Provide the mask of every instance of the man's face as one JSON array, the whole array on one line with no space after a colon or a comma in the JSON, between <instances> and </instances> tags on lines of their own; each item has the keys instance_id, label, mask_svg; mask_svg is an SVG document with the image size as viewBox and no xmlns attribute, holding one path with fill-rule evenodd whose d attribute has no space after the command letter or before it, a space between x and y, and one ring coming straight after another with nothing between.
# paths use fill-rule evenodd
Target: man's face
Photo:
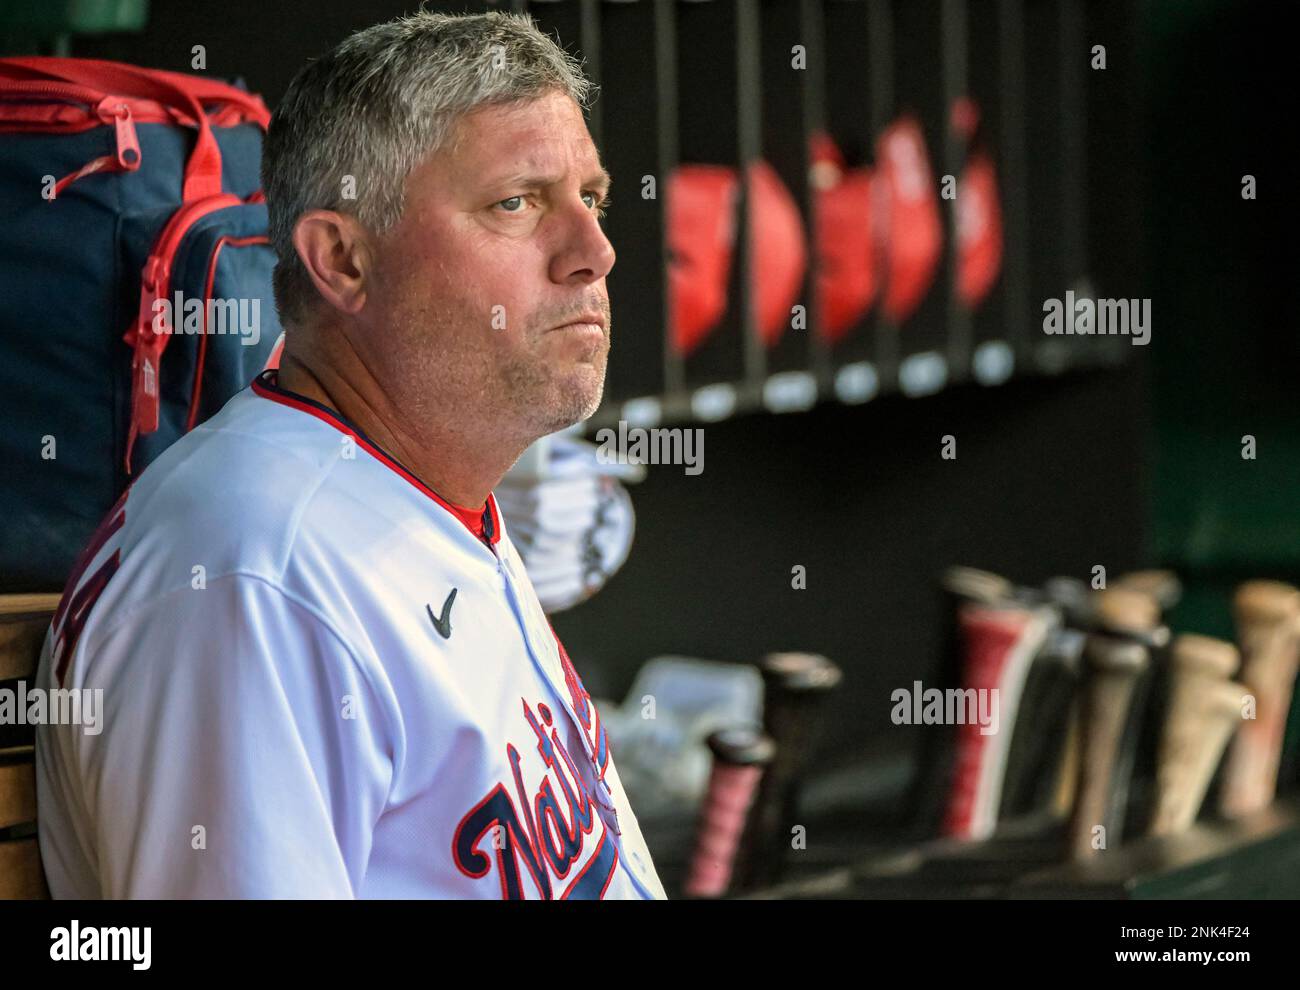
<instances>
[{"instance_id":1,"label":"man's face","mask_svg":"<svg viewBox=\"0 0 1300 990\"><path fill-rule=\"evenodd\" d=\"M382 379L401 410L446 422L448 410L496 418L503 433L535 438L591 416L601 400L611 331L606 279L616 256L597 219L608 183L579 107L567 95L556 93L534 100L480 110L459 121L458 141L421 165L408 179L403 220L377 240L373 286L367 291L365 319L370 326L365 359L381 366Z\"/></svg>"}]
</instances>

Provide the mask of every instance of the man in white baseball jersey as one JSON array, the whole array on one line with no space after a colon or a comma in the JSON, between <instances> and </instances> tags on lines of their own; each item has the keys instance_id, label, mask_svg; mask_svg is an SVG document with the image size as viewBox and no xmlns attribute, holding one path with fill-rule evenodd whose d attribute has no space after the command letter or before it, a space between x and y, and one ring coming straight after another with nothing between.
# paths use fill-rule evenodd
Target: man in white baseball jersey
<instances>
[{"instance_id":1,"label":"man in white baseball jersey","mask_svg":"<svg viewBox=\"0 0 1300 990\"><path fill-rule=\"evenodd\" d=\"M592 414L601 397L610 334L606 279L615 254L599 223L609 183L582 117L589 85L571 59L526 18L496 14L460 18L422 13L358 33L298 74L274 118L262 167L278 264L275 295L287 332L282 361L152 464L114 508L79 561L47 639L38 676L45 687L103 689L102 731L92 736L75 725L41 726L37 749L39 836L49 887L55 897L238 897L663 898L664 892L614 766L599 716L539 604L490 491L530 442Z\"/></svg>"}]
</instances>

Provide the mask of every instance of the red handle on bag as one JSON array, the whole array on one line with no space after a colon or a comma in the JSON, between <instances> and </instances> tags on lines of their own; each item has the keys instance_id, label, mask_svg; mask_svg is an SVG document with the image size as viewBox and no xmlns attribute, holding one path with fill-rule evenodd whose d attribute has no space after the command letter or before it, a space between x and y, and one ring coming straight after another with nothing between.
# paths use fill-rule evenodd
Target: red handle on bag
<instances>
[{"instance_id":1,"label":"red handle on bag","mask_svg":"<svg viewBox=\"0 0 1300 990\"><path fill-rule=\"evenodd\" d=\"M99 60L28 57L0 59L0 77L12 80L49 80L73 84L119 96L153 100L193 120L198 133L197 141L186 167L182 196L185 202L221 194L221 154L202 104L218 102L237 106L265 129L269 120L269 113L260 98L223 83L156 70L146 70L123 64Z\"/></svg>"}]
</instances>

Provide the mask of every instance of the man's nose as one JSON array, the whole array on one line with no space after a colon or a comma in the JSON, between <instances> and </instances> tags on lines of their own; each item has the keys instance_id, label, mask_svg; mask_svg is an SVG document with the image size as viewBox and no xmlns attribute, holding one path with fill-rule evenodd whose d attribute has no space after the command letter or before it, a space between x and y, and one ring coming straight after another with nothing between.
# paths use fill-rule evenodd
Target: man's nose
<instances>
[{"instance_id":1,"label":"man's nose","mask_svg":"<svg viewBox=\"0 0 1300 990\"><path fill-rule=\"evenodd\" d=\"M596 215L584 202L566 215L562 242L552 261L551 279L559 284L596 282L607 276L615 263L615 252Z\"/></svg>"}]
</instances>

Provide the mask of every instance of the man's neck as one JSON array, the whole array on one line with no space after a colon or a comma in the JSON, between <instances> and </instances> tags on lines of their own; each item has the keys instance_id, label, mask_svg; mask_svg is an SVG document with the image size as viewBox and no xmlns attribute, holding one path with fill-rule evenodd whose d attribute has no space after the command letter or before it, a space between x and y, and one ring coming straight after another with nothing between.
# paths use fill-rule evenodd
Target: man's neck
<instances>
[{"instance_id":1,"label":"man's neck","mask_svg":"<svg viewBox=\"0 0 1300 990\"><path fill-rule=\"evenodd\" d=\"M435 429L427 436L414 433L367 371L359 382L350 382L323 362L312 366L286 349L282 356L277 380L280 387L327 406L358 426L368 437L445 500L466 509L482 506L493 489L523 450L500 450L500 437L493 443L477 443L463 432Z\"/></svg>"}]
</instances>

